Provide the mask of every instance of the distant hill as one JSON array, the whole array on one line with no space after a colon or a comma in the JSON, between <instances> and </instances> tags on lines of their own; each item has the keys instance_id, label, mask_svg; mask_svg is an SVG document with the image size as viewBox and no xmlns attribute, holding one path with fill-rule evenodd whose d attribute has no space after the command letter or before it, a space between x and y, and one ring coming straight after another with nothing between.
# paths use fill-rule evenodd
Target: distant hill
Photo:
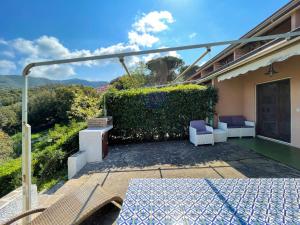
<instances>
[{"instance_id":1,"label":"distant hill","mask_svg":"<svg viewBox=\"0 0 300 225\"><path fill-rule=\"evenodd\" d=\"M43 86L51 84L56 84L71 85L75 84L76 85L80 85L92 87L97 88L101 87L107 84L108 84L108 82L102 81L90 81L79 79L56 80L51 80L46 78L34 77L29 77L29 86L32 87ZM16 75L0 75L0 88L22 88L23 84L23 80L22 76Z\"/></svg>"}]
</instances>

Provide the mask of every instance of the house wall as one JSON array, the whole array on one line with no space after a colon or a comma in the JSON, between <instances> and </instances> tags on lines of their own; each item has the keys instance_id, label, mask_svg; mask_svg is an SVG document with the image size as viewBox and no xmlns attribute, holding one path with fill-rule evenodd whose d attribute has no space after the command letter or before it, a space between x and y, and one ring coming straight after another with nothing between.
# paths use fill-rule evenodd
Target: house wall
<instances>
[{"instance_id":1,"label":"house wall","mask_svg":"<svg viewBox=\"0 0 300 225\"><path fill-rule=\"evenodd\" d=\"M219 90L219 102L216 108L218 115L235 115L242 114L249 120L256 121L256 85L262 83L288 78L291 80L291 144L296 147L300 147L300 62L300 56L294 56L283 62L278 62L274 64L274 68L278 73L271 77L265 74L268 68L261 68L255 71L249 72L236 78L219 82L215 81L215 85Z\"/></svg>"},{"instance_id":2,"label":"house wall","mask_svg":"<svg viewBox=\"0 0 300 225\"><path fill-rule=\"evenodd\" d=\"M243 101L244 99L242 94L241 94L243 90L243 79L240 77L235 78L237 79L226 80L222 82L214 81L215 87L219 88L218 89L219 100L217 105L216 106L216 110L219 115L239 115L243 113Z\"/></svg>"}]
</instances>

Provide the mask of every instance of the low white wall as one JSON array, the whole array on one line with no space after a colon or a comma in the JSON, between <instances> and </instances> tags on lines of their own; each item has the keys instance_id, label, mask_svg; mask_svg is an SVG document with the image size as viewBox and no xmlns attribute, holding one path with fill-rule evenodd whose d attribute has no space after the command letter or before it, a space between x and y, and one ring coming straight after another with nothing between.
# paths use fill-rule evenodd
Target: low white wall
<instances>
[{"instance_id":1,"label":"low white wall","mask_svg":"<svg viewBox=\"0 0 300 225\"><path fill-rule=\"evenodd\" d=\"M88 128L79 132L79 150L81 151L85 151L86 153L86 158L88 163L95 162L101 162L102 160L102 138L103 134L107 132L113 128L113 126L109 126L105 127L93 128Z\"/></svg>"},{"instance_id":2,"label":"low white wall","mask_svg":"<svg viewBox=\"0 0 300 225\"><path fill-rule=\"evenodd\" d=\"M0 200L0 224L1 224L11 218L21 213L22 211L22 201L23 203L22 196L22 187L19 187L2 198ZM39 207L38 206L38 198L37 187L34 183L31 187L32 205L31 209Z\"/></svg>"},{"instance_id":3,"label":"low white wall","mask_svg":"<svg viewBox=\"0 0 300 225\"><path fill-rule=\"evenodd\" d=\"M86 165L87 161L87 156L85 151L79 151L68 158L68 179L70 179Z\"/></svg>"}]
</instances>

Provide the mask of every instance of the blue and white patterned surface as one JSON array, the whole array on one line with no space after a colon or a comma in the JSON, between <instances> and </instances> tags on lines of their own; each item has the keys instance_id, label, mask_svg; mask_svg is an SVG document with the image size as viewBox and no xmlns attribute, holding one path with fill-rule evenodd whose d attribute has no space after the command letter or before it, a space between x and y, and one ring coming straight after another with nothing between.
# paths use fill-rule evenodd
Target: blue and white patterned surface
<instances>
[{"instance_id":1,"label":"blue and white patterned surface","mask_svg":"<svg viewBox=\"0 0 300 225\"><path fill-rule=\"evenodd\" d=\"M287 224L291 225L295 224L300 225L300 179L272 179L269 178L265 179L134 179L130 182L124 203L117 222L118 225L128 224L132 225L137 224L145 224L149 225L154 224Z\"/></svg>"}]
</instances>

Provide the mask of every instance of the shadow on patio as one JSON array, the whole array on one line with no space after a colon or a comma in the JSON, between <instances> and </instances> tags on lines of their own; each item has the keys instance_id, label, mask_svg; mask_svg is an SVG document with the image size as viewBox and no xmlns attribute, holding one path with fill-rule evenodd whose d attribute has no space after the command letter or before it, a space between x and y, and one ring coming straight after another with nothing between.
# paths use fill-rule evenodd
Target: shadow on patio
<instances>
[{"instance_id":1,"label":"shadow on patio","mask_svg":"<svg viewBox=\"0 0 300 225\"><path fill-rule=\"evenodd\" d=\"M300 177L300 171L266 157L246 147L238 145L234 143L219 143L212 146L208 145L195 147L187 141L170 141L168 142L157 142L138 144L112 146L108 156L102 163L91 163L85 166L78 175L78 177L82 175L97 172L115 172L139 170L154 170L167 171L171 171L175 169L182 169L186 168L193 169L199 168L203 169L208 168L214 170L221 177L229 177L225 170L234 170L246 177L252 178L261 177Z\"/></svg>"}]
</instances>

